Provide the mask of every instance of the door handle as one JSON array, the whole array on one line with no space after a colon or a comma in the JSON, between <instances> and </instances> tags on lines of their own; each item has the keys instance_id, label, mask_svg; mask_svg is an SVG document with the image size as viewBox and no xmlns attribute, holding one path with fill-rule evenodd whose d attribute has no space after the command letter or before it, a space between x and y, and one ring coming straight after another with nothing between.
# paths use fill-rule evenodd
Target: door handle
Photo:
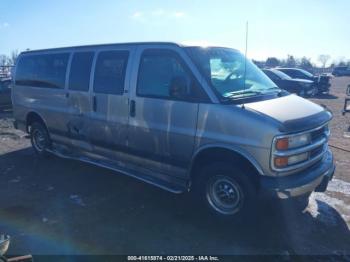
<instances>
[{"instance_id":1,"label":"door handle","mask_svg":"<svg viewBox=\"0 0 350 262\"><path fill-rule=\"evenodd\" d=\"M130 103L130 115L131 117L135 117L136 113L136 104L135 100L131 100Z\"/></svg>"},{"instance_id":2,"label":"door handle","mask_svg":"<svg viewBox=\"0 0 350 262\"><path fill-rule=\"evenodd\" d=\"M96 112L97 108L97 100L95 94L93 97L93 111Z\"/></svg>"}]
</instances>

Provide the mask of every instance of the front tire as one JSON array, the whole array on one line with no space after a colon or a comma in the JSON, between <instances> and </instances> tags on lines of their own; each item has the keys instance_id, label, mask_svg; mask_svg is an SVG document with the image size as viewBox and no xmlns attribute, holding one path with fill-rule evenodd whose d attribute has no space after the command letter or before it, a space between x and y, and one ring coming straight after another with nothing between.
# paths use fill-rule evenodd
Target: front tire
<instances>
[{"instance_id":1,"label":"front tire","mask_svg":"<svg viewBox=\"0 0 350 262\"><path fill-rule=\"evenodd\" d=\"M51 143L51 141L48 133L46 128L43 123L37 122L35 122L31 125L30 130L30 137L32 146L35 152L38 156L42 156L45 157L49 155L48 151L46 150L50 149Z\"/></svg>"},{"instance_id":2,"label":"front tire","mask_svg":"<svg viewBox=\"0 0 350 262\"><path fill-rule=\"evenodd\" d=\"M205 165L196 176L193 187L193 192L195 197L203 208L211 214L222 219L240 219L248 215L249 211L254 209L256 198L256 189L252 179L250 179L249 169L242 168L235 165L224 162L219 162Z\"/></svg>"}]
</instances>

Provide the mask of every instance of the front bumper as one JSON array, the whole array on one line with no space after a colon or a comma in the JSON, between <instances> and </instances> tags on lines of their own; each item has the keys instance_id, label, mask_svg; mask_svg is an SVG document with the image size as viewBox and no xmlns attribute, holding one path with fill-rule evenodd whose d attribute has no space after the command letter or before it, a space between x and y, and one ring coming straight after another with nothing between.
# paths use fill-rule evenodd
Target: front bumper
<instances>
[{"instance_id":1,"label":"front bumper","mask_svg":"<svg viewBox=\"0 0 350 262\"><path fill-rule=\"evenodd\" d=\"M265 196L266 195L276 197L281 199L285 199L300 196L314 191L318 192L322 192L326 191L329 182L332 178L335 170L335 166L333 162L333 156L331 151L327 151L324 156L321 162L310 168L299 173L284 177L261 177L260 182L260 193Z\"/></svg>"}]
</instances>

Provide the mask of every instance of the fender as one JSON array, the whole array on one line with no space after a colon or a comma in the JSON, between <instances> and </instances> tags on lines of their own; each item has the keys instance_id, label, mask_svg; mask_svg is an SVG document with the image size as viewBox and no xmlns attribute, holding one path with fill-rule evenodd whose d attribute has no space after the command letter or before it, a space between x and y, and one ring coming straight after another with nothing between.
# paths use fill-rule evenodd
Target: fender
<instances>
[{"instance_id":1,"label":"fender","mask_svg":"<svg viewBox=\"0 0 350 262\"><path fill-rule=\"evenodd\" d=\"M34 114L38 116L39 116L39 117L43 122L48 131L49 131L49 129L47 125L46 121L41 114L34 110L31 111L26 114L25 122L26 126L26 130L28 134L29 133L28 124L28 118L30 114Z\"/></svg>"},{"instance_id":2,"label":"fender","mask_svg":"<svg viewBox=\"0 0 350 262\"><path fill-rule=\"evenodd\" d=\"M264 175L264 173L260 165L255 159L254 157L250 155L247 151L237 146L235 146L224 144L218 143L214 143L212 144L207 144L197 148L192 157L190 166L189 173L190 174L192 170L194 162L197 156L204 150L212 148L219 148L228 150L238 154L250 162L255 168L260 175Z\"/></svg>"}]
</instances>

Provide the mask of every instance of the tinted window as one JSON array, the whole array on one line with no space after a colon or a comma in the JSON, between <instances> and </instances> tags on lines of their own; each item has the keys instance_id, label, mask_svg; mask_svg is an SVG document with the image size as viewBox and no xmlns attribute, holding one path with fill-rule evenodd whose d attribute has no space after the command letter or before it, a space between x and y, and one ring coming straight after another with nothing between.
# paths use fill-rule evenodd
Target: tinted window
<instances>
[{"instance_id":1,"label":"tinted window","mask_svg":"<svg viewBox=\"0 0 350 262\"><path fill-rule=\"evenodd\" d=\"M292 70L285 69L283 70L279 70L285 73L286 74L287 74L292 77L296 77L296 72Z\"/></svg>"},{"instance_id":2,"label":"tinted window","mask_svg":"<svg viewBox=\"0 0 350 262\"><path fill-rule=\"evenodd\" d=\"M94 92L98 93L111 94L122 94L124 89L125 76L128 58L128 52L124 51L108 51L100 53L97 60L94 78Z\"/></svg>"},{"instance_id":3,"label":"tinted window","mask_svg":"<svg viewBox=\"0 0 350 262\"><path fill-rule=\"evenodd\" d=\"M65 84L65 80L67 65L69 54L67 53L62 53L60 54L54 54L32 55L27 55L22 57L19 62L16 75L16 84L19 85L31 86L49 88L64 88Z\"/></svg>"},{"instance_id":4,"label":"tinted window","mask_svg":"<svg viewBox=\"0 0 350 262\"><path fill-rule=\"evenodd\" d=\"M83 52L79 53L75 53L73 57L70 70L69 83L69 89L72 90L84 91L88 91L89 88L90 76L92 64L94 53L92 52Z\"/></svg>"},{"instance_id":5,"label":"tinted window","mask_svg":"<svg viewBox=\"0 0 350 262\"><path fill-rule=\"evenodd\" d=\"M140 64L138 81L137 94L142 96L161 97L167 98L176 96L172 92L172 86L181 85L187 89L182 96L183 98L186 94L193 97L196 95L191 94L194 88L190 88L191 84L191 77L185 70L180 60L175 53L168 51L148 51L143 54Z\"/></svg>"},{"instance_id":6,"label":"tinted window","mask_svg":"<svg viewBox=\"0 0 350 262\"><path fill-rule=\"evenodd\" d=\"M279 80L280 78L276 75L270 71L264 70L262 71L272 80Z\"/></svg>"},{"instance_id":7,"label":"tinted window","mask_svg":"<svg viewBox=\"0 0 350 262\"><path fill-rule=\"evenodd\" d=\"M299 78L305 77L306 76L301 73L302 72L296 71L292 71L289 73L292 77Z\"/></svg>"},{"instance_id":8,"label":"tinted window","mask_svg":"<svg viewBox=\"0 0 350 262\"><path fill-rule=\"evenodd\" d=\"M278 78L286 80L291 80L292 78L290 76L283 72L278 70L273 70L272 68L272 71Z\"/></svg>"}]
</instances>

